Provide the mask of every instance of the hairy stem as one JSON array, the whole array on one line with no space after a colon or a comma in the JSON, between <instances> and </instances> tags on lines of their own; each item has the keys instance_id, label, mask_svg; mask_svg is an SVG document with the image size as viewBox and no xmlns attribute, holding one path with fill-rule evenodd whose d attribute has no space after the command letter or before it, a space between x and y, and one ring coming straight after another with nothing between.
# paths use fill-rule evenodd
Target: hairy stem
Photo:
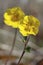
<instances>
[{"instance_id":1,"label":"hairy stem","mask_svg":"<svg viewBox=\"0 0 43 65\"><path fill-rule=\"evenodd\" d=\"M28 43L29 39L29 37L27 37L27 40L25 42L24 49L20 58L17 64L18 65L19 65L22 58L25 52L25 49Z\"/></svg>"},{"instance_id":2,"label":"hairy stem","mask_svg":"<svg viewBox=\"0 0 43 65\"><path fill-rule=\"evenodd\" d=\"M11 50L8 56L10 57L12 52L14 48L15 42L16 41L17 29L15 29L15 33L14 40L13 41ZM5 63L5 65L7 65L7 63L9 60L9 58L8 58Z\"/></svg>"}]
</instances>

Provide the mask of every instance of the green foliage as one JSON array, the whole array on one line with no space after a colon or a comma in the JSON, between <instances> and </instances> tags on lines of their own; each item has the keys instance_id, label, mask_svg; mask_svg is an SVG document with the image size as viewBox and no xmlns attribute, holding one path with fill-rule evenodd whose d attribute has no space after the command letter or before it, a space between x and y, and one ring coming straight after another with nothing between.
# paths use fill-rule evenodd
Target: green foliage
<instances>
[{"instance_id":1,"label":"green foliage","mask_svg":"<svg viewBox=\"0 0 43 65\"><path fill-rule=\"evenodd\" d=\"M25 51L28 52L30 52L31 47L27 46L29 47L26 47Z\"/></svg>"}]
</instances>

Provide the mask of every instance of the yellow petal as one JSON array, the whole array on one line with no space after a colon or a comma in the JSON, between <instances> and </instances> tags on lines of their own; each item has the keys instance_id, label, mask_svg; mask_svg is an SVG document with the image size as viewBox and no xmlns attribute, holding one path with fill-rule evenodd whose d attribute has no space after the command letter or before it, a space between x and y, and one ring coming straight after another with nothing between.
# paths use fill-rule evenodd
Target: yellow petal
<instances>
[{"instance_id":1,"label":"yellow petal","mask_svg":"<svg viewBox=\"0 0 43 65\"><path fill-rule=\"evenodd\" d=\"M9 15L7 15L9 14L5 12L4 15L4 19L9 20L11 20L11 17L13 16Z\"/></svg>"},{"instance_id":2,"label":"yellow petal","mask_svg":"<svg viewBox=\"0 0 43 65\"><path fill-rule=\"evenodd\" d=\"M26 25L21 24L20 23L18 27L19 29L20 30L24 30Z\"/></svg>"},{"instance_id":3,"label":"yellow petal","mask_svg":"<svg viewBox=\"0 0 43 65\"><path fill-rule=\"evenodd\" d=\"M12 25L10 25L14 28L18 28L19 22L12 22Z\"/></svg>"},{"instance_id":4,"label":"yellow petal","mask_svg":"<svg viewBox=\"0 0 43 65\"><path fill-rule=\"evenodd\" d=\"M17 28L19 24L19 22L15 22L10 20L4 20L5 24L9 25L7 26L12 26L13 28Z\"/></svg>"},{"instance_id":5,"label":"yellow petal","mask_svg":"<svg viewBox=\"0 0 43 65\"><path fill-rule=\"evenodd\" d=\"M11 24L13 23L9 20L4 20L4 23L9 26L13 25Z\"/></svg>"},{"instance_id":6,"label":"yellow petal","mask_svg":"<svg viewBox=\"0 0 43 65\"><path fill-rule=\"evenodd\" d=\"M29 21L28 17L30 16L25 16L23 21L26 25Z\"/></svg>"},{"instance_id":7,"label":"yellow petal","mask_svg":"<svg viewBox=\"0 0 43 65\"><path fill-rule=\"evenodd\" d=\"M35 17L31 15L30 14L31 20L32 18L33 23L36 27L40 26L40 21Z\"/></svg>"},{"instance_id":8,"label":"yellow petal","mask_svg":"<svg viewBox=\"0 0 43 65\"><path fill-rule=\"evenodd\" d=\"M34 27L31 29L34 35L37 35L39 31L39 28L35 27L37 28Z\"/></svg>"},{"instance_id":9,"label":"yellow petal","mask_svg":"<svg viewBox=\"0 0 43 65\"><path fill-rule=\"evenodd\" d=\"M24 30L19 30L22 35L24 36L28 36L29 34Z\"/></svg>"}]
</instances>

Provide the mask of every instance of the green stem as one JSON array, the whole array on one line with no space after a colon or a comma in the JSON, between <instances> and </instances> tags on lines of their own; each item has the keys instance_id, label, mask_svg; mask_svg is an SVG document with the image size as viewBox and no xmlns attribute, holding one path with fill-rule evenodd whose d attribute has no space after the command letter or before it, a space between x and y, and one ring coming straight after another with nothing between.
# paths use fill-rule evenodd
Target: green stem
<instances>
[{"instance_id":1,"label":"green stem","mask_svg":"<svg viewBox=\"0 0 43 65\"><path fill-rule=\"evenodd\" d=\"M17 64L18 65L19 65L22 58L25 52L25 49L28 43L30 37L27 37L27 40L25 42L24 49L20 58Z\"/></svg>"},{"instance_id":2,"label":"green stem","mask_svg":"<svg viewBox=\"0 0 43 65\"><path fill-rule=\"evenodd\" d=\"M13 41L11 50L9 54L10 57L12 52L13 51L16 39L17 31L17 29L15 29L15 32L14 41ZM9 60L9 58L8 58L5 63L5 65L7 65L7 63Z\"/></svg>"}]
</instances>

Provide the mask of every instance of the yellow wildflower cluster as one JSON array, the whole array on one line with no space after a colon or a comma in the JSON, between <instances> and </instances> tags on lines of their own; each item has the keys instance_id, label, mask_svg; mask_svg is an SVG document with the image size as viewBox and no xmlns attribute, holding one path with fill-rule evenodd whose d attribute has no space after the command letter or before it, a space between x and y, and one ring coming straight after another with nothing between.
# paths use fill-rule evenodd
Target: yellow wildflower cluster
<instances>
[{"instance_id":1,"label":"yellow wildflower cluster","mask_svg":"<svg viewBox=\"0 0 43 65\"><path fill-rule=\"evenodd\" d=\"M16 7L9 9L4 13L4 20L5 24L6 24L13 27L14 28L18 28L20 32L23 36L27 36L31 34L34 35L36 35L38 33L39 29L39 27L40 23L38 19L31 15L28 16L27 14L25 17L25 13L20 9L22 8Z\"/></svg>"}]
</instances>

